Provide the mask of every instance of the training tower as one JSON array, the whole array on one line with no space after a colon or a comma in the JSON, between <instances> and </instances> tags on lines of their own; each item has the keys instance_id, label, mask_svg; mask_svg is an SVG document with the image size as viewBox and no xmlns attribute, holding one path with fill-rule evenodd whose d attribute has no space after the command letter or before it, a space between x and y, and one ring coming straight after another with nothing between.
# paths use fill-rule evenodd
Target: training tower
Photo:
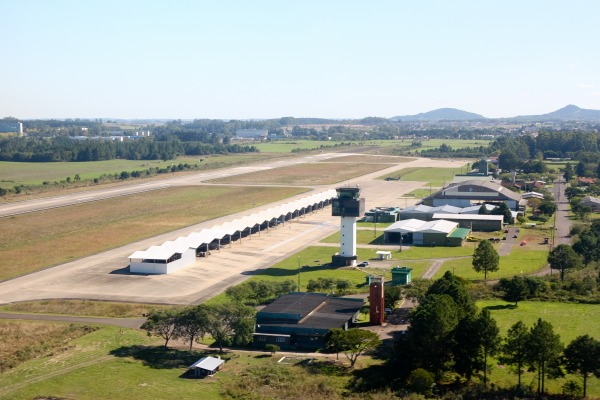
<instances>
[{"instance_id":1,"label":"training tower","mask_svg":"<svg viewBox=\"0 0 600 400\"><path fill-rule=\"evenodd\" d=\"M332 256L332 264L336 266L343 266L356 265L357 256L356 253L356 222L358 218L362 217L365 211L365 199L360 197L360 189L358 185L355 187L342 187L336 189L337 194L337 198L332 199L332 215L341 217L341 225L340 248L339 253Z\"/></svg>"},{"instance_id":2,"label":"training tower","mask_svg":"<svg viewBox=\"0 0 600 400\"><path fill-rule=\"evenodd\" d=\"M385 318L385 312L384 305L385 307L384 294L384 277L372 277L370 285L369 297L370 311L370 323L373 325L383 325Z\"/></svg>"}]
</instances>

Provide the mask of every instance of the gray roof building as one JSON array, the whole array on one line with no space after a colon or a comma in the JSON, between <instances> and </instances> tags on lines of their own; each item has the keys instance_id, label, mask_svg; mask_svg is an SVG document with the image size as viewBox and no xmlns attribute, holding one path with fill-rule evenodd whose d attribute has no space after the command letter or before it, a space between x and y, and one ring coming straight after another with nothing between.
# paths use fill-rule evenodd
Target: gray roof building
<instances>
[{"instance_id":1,"label":"gray roof building","mask_svg":"<svg viewBox=\"0 0 600 400\"><path fill-rule=\"evenodd\" d=\"M272 343L276 344L282 348L294 348L317 349L325 346L325 336L332 328L340 328L347 329L365 302L361 299L330 297L322 293L309 293L297 292L281 296L263 309L258 312L256 318L256 327L254 335L254 347L263 347L267 344Z\"/></svg>"},{"instance_id":2,"label":"gray roof building","mask_svg":"<svg viewBox=\"0 0 600 400\"><path fill-rule=\"evenodd\" d=\"M468 207L479 203L490 202L504 202L512 210L518 211L521 195L508 189L497 183L489 181L473 180L469 180L464 182L454 183L431 195L423 199L421 203L425 205L434 206L432 207L447 205L458 207Z\"/></svg>"}]
</instances>

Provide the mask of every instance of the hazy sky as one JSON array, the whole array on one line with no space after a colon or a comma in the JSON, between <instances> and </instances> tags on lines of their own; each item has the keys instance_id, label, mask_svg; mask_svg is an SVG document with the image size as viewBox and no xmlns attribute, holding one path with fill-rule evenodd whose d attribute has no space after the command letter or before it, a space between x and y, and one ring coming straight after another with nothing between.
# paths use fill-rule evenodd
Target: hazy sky
<instances>
[{"instance_id":1,"label":"hazy sky","mask_svg":"<svg viewBox=\"0 0 600 400\"><path fill-rule=\"evenodd\" d=\"M495 117L548 113L571 103L584 108L600 109L600 1L592 0L413 1L257 0L135 1L51 0L0 0L0 117L37 118L273 118L285 116L306 117L357 118L368 116L392 117L451 107Z\"/></svg>"}]
</instances>

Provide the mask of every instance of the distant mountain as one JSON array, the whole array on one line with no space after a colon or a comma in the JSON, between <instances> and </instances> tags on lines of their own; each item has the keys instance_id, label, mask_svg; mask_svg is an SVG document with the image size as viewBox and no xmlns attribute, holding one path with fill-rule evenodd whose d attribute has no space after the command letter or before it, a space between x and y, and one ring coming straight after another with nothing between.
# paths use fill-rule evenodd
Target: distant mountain
<instances>
[{"instance_id":1,"label":"distant mountain","mask_svg":"<svg viewBox=\"0 0 600 400\"><path fill-rule=\"evenodd\" d=\"M452 108L442 108L414 115L400 116L389 118L394 121L405 121L409 122L414 121L439 121L443 120L448 121L458 121L477 120L486 119L486 118L478 114Z\"/></svg>"},{"instance_id":2,"label":"distant mountain","mask_svg":"<svg viewBox=\"0 0 600 400\"><path fill-rule=\"evenodd\" d=\"M510 120L521 121L600 121L600 110L584 109L574 105L569 105L565 107L550 113L539 115L528 115L509 118Z\"/></svg>"}]
</instances>

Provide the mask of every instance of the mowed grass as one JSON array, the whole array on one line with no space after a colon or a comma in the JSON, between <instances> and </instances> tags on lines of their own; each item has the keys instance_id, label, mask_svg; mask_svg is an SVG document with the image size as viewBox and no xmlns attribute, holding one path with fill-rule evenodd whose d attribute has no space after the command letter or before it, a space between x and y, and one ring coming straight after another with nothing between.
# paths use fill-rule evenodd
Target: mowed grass
<instances>
[{"instance_id":1,"label":"mowed grass","mask_svg":"<svg viewBox=\"0 0 600 400\"><path fill-rule=\"evenodd\" d=\"M498 300L477 301L479 308L488 308L499 327L501 336L505 337L508 329L518 321L522 321L529 329L540 318L552 324L555 333L559 333L562 344L566 346L576 337L587 334L600 341L600 305L578 304L571 303L526 301L518 303L518 307L512 308L513 304ZM495 363L492 368L491 381L504 387L516 385L517 381L516 375L510 372L508 367ZM574 380L582 385L581 377L568 374L566 378L545 381L550 393L560 393L562 385L568 380ZM600 398L600 379L591 377L588 381L588 396L595 398ZM525 372L522 378L523 384L537 386L535 379L535 373Z\"/></svg>"},{"instance_id":2,"label":"mowed grass","mask_svg":"<svg viewBox=\"0 0 600 400\"><path fill-rule=\"evenodd\" d=\"M395 164L410 162L416 160L415 158L398 156L392 156L384 155L380 156L371 154L362 154L358 155L351 155L339 157L336 157L320 161L321 162L339 162L358 163L377 163L388 164L397 165Z\"/></svg>"},{"instance_id":3,"label":"mowed grass","mask_svg":"<svg viewBox=\"0 0 600 400\"><path fill-rule=\"evenodd\" d=\"M119 174L123 171L131 172L135 170L142 171L152 168L165 168L180 164L198 165L203 169L212 169L272 159L274 155L256 154L245 154L242 155L183 157L172 160L127 160L119 159L103 161L85 162L54 162L44 163L22 162L12 162L0 161L0 187L11 188L16 185L39 185L46 181L51 182L64 180L68 177L74 178L77 173L83 179L94 179L102 175Z\"/></svg>"},{"instance_id":4,"label":"mowed grass","mask_svg":"<svg viewBox=\"0 0 600 400\"><path fill-rule=\"evenodd\" d=\"M352 292L369 292L366 283L366 277L371 274L384 277L386 281L392 280L391 269L394 266L407 266L413 269L413 277L420 277L432 265L430 260L405 260L402 256L404 252L392 251L392 260L378 261L376 253L377 249L371 248L357 248L358 262L370 260L370 266L365 268L361 267L334 267L330 265L332 255L339 251L339 246L310 246L290 257L266 269L259 270L248 280L258 280L273 281L292 280L298 284L298 273L300 273L300 291L306 291L307 284L311 279L326 278L341 279L350 281L352 285ZM226 297L224 292L207 301L216 303L225 301Z\"/></svg>"},{"instance_id":5,"label":"mowed grass","mask_svg":"<svg viewBox=\"0 0 600 400\"><path fill-rule=\"evenodd\" d=\"M0 250L4 256L0 259L0 279L5 279L71 260L198 223L283 199L304 192L304 188L272 187L197 186L193 187L177 187L140 194L26 214L0 219Z\"/></svg>"},{"instance_id":6,"label":"mowed grass","mask_svg":"<svg viewBox=\"0 0 600 400\"><path fill-rule=\"evenodd\" d=\"M430 168L406 168L402 170L378 177L378 179L384 179L388 178L395 179L399 179L405 181L413 181L424 182L430 185L434 188L442 187L444 184L448 184L453 180L454 175L459 174L462 172L461 168L446 168L432 167ZM433 190L434 193L437 190Z\"/></svg>"},{"instance_id":7,"label":"mowed grass","mask_svg":"<svg viewBox=\"0 0 600 400\"><path fill-rule=\"evenodd\" d=\"M489 272L486 279L491 280L518 275L529 274L541 269L546 265L548 252L545 250L534 250L516 246L513 246L510 255L500 257L499 270L496 272ZM440 277L447 271L450 271L457 275L470 280L484 280L484 274L475 272L472 265L472 258L466 259L447 260L433 277L436 279ZM473 253L473 249L471 249L471 256Z\"/></svg>"},{"instance_id":8,"label":"mowed grass","mask_svg":"<svg viewBox=\"0 0 600 400\"><path fill-rule=\"evenodd\" d=\"M334 163L311 163L294 165L263 171L254 172L212 180L209 182L216 183L261 184L278 184L285 185L289 184L300 185L315 185L332 184L340 182L356 177L364 175L389 167L387 164Z\"/></svg>"}]
</instances>

